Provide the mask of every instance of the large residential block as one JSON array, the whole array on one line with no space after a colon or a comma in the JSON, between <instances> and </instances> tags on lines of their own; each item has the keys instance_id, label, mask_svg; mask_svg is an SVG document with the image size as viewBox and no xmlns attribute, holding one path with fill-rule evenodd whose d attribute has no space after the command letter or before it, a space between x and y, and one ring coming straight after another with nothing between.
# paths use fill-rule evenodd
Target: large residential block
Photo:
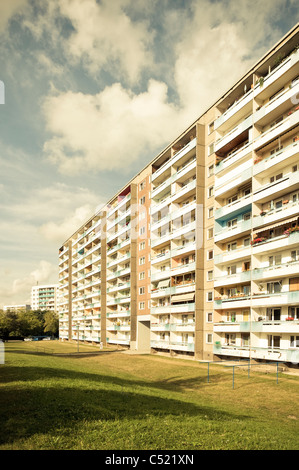
<instances>
[{"instance_id":1,"label":"large residential block","mask_svg":"<svg viewBox=\"0 0 299 470\"><path fill-rule=\"evenodd\" d=\"M189 356L204 360L219 358L247 358L299 363L299 112L299 33L297 25L229 90L174 141L158 155L63 244L59 251L60 294L60 338L84 340L105 345L121 345L132 349Z\"/></svg>"},{"instance_id":2,"label":"large residential block","mask_svg":"<svg viewBox=\"0 0 299 470\"><path fill-rule=\"evenodd\" d=\"M57 311L57 304L58 300L57 297L59 284L54 284L40 285L36 284L38 285L32 287L31 292L31 306L32 310L40 310Z\"/></svg>"}]
</instances>

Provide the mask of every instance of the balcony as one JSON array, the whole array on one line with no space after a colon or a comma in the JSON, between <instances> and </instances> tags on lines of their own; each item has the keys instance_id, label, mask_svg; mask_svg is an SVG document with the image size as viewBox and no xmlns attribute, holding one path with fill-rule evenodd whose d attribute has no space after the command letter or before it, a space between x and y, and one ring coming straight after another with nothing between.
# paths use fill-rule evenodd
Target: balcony
<instances>
[{"instance_id":1,"label":"balcony","mask_svg":"<svg viewBox=\"0 0 299 470\"><path fill-rule=\"evenodd\" d=\"M278 115L288 111L290 106L291 100L299 91L299 83L297 82L293 87L286 89L282 92L276 97L265 105L260 108L254 115L254 123L260 126L264 126L268 123L275 119Z\"/></svg>"},{"instance_id":2,"label":"balcony","mask_svg":"<svg viewBox=\"0 0 299 470\"><path fill-rule=\"evenodd\" d=\"M274 92L280 88L285 85L286 81L291 80L298 75L298 69L299 51L297 50L284 60L273 70L266 76L264 77L263 84L259 84L255 85L254 90L254 97L260 100L264 100L271 96Z\"/></svg>"},{"instance_id":3,"label":"balcony","mask_svg":"<svg viewBox=\"0 0 299 470\"><path fill-rule=\"evenodd\" d=\"M151 340L150 342L151 348L165 349L169 349L170 347L170 341L168 340Z\"/></svg>"},{"instance_id":4,"label":"balcony","mask_svg":"<svg viewBox=\"0 0 299 470\"><path fill-rule=\"evenodd\" d=\"M195 348L195 346L194 342L180 341L176 342L171 342L170 345L170 349L172 350L188 352L194 352Z\"/></svg>"},{"instance_id":5,"label":"balcony","mask_svg":"<svg viewBox=\"0 0 299 470\"><path fill-rule=\"evenodd\" d=\"M240 139L242 140L242 136L246 137L248 133L249 128L251 128L253 124L253 118L252 114L231 130L218 140L215 144L215 153L225 153L230 147L234 147L238 144Z\"/></svg>"},{"instance_id":6,"label":"balcony","mask_svg":"<svg viewBox=\"0 0 299 470\"><path fill-rule=\"evenodd\" d=\"M196 264L195 266L195 261L188 264L183 264L177 267L171 269L171 276L174 276L184 274L195 270Z\"/></svg>"},{"instance_id":7,"label":"balcony","mask_svg":"<svg viewBox=\"0 0 299 470\"><path fill-rule=\"evenodd\" d=\"M245 308L249 308L251 305L251 295L239 294L234 296L229 297L223 296L220 298L215 297L214 305L214 309L228 309Z\"/></svg>"},{"instance_id":8,"label":"balcony","mask_svg":"<svg viewBox=\"0 0 299 470\"><path fill-rule=\"evenodd\" d=\"M245 212L243 211L247 210L251 212L252 197L252 193L248 195L244 196L231 203L219 208L215 210L215 219L219 219L223 217L227 217L229 215L233 217L233 216L237 216L240 212Z\"/></svg>"},{"instance_id":9,"label":"balcony","mask_svg":"<svg viewBox=\"0 0 299 470\"><path fill-rule=\"evenodd\" d=\"M235 190L239 186L244 185L245 182L251 179L252 175L252 164L251 159L239 167L232 172L219 179L216 179L215 184L215 197L223 197L224 194L230 191Z\"/></svg>"},{"instance_id":10,"label":"balcony","mask_svg":"<svg viewBox=\"0 0 299 470\"><path fill-rule=\"evenodd\" d=\"M285 175L280 179L262 186L258 189L254 191L253 198L253 202L264 203L289 193L297 189L299 181L297 172L293 173L289 173Z\"/></svg>"},{"instance_id":11,"label":"balcony","mask_svg":"<svg viewBox=\"0 0 299 470\"><path fill-rule=\"evenodd\" d=\"M274 171L275 167L279 168L283 167L286 163L290 163L292 162L296 163L298 159L299 145L299 138L293 142L286 147L281 149L265 158L261 160L257 160L253 168L253 176L257 175L261 178L263 177L263 173L269 173ZM290 159L290 162L287 161Z\"/></svg>"},{"instance_id":12,"label":"balcony","mask_svg":"<svg viewBox=\"0 0 299 470\"><path fill-rule=\"evenodd\" d=\"M176 304L177 305L172 304L168 304L163 306L151 307L151 314L168 314L183 313L194 312L195 310L195 304L193 301L192 303L188 303Z\"/></svg>"},{"instance_id":13,"label":"balcony","mask_svg":"<svg viewBox=\"0 0 299 470\"><path fill-rule=\"evenodd\" d=\"M214 130L225 131L234 124L242 119L245 115L249 113L252 108L253 92L252 88L239 99L222 114L219 118L215 120L214 125Z\"/></svg>"},{"instance_id":14,"label":"balcony","mask_svg":"<svg viewBox=\"0 0 299 470\"><path fill-rule=\"evenodd\" d=\"M243 272L242 272L230 275L223 275L215 278L214 283L214 287L218 287L237 284L244 282L250 281L251 277L251 271L245 271Z\"/></svg>"},{"instance_id":15,"label":"balcony","mask_svg":"<svg viewBox=\"0 0 299 470\"><path fill-rule=\"evenodd\" d=\"M212 352L216 355L236 357L241 357L255 359L259 359L273 361L277 361L299 363L299 350L295 348L293 349L267 348L243 346L229 345L215 344Z\"/></svg>"},{"instance_id":16,"label":"balcony","mask_svg":"<svg viewBox=\"0 0 299 470\"><path fill-rule=\"evenodd\" d=\"M151 326L151 331L170 331L170 324L168 323L153 323L152 321Z\"/></svg>"},{"instance_id":17,"label":"balcony","mask_svg":"<svg viewBox=\"0 0 299 470\"><path fill-rule=\"evenodd\" d=\"M152 181L153 181L165 171L169 168L180 159L187 154L196 147L196 138L195 138L191 141L180 150L177 152L175 154L172 158L168 160L158 169L152 175Z\"/></svg>"},{"instance_id":18,"label":"balcony","mask_svg":"<svg viewBox=\"0 0 299 470\"><path fill-rule=\"evenodd\" d=\"M295 247L299 242L299 231L298 231L289 234L289 235L285 234L278 237L265 239L265 240L261 242L256 244L252 247L254 255L265 253L265 252L276 251L279 249Z\"/></svg>"},{"instance_id":19,"label":"balcony","mask_svg":"<svg viewBox=\"0 0 299 470\"><path fill-rule=\"evenodd\" d=\"M246 159L248 158L249 154L251 154L252 150L253 147L252 142L248 142L230 153L218 163L216 163L215 171L215 175L219 175L218 174L227 170L231 171L233 167L234 168Z\"/></svg>"},{"instance_id":20,"label":"balcony","mask_svg":"<svg viewBox=\"0 0 299 470\"><path fill-rule=\"evenodd\" d=\"M214 238L215 242L219 242L229 238L234 238L243 233L251 230L251 219L249 220L245 220L237 222L238 223L234 226L230 227L218 227Z\"/></svg>"},{"instance_id":21,"label":"balcony","mask_svg":"<svg viewBox=\"0 0 299 470\"><path fill-rule=\"evenodd\" d=\"M253 141L253 148L256 152L263 147L268 143L278 138L280 135L285 133L293 127L298 126L298 110L291 115L287 117L277 124L264 132L257 138Z\"/></svg>"},{"instance_id":22,"label":"balcony","mask_svg":"<svg viewBox=\"0 0 299 470\"><path fill-rule=\"evenodd\" d=\"M276 334L280 334L284 333L289 334L299 334L299 321L293 321L273 320L275 321L267 320L260 320L262 321L230 322L220 322L214 324L214 333L248 333L250 332L255 333Z\"/></svg>"},{"instance_id":23,"label":"balcony","mask_svg":"<svg viewBox=\"0 0 299 470\"><path fill-rule=\"evenodd\" d=\"M261 215L253 218L253 222L252 224L254 229L257 230L258 227L262 227L277 222L287 219L294 218L298 213L299 218L299 201L294 202L285 202L281 208L272 210L265 212L265 215ZM258 230L262 230L261 228Z\"/></svg>"},{"instance_id":24,"label":"balcony","mask_svg":"<svg viewBox=\"0 0 299 470\"><path fill-rule=\"evenodd\" d=\"M225 264L229 262L236 261L242 259L248 258L251 254L251 246L245 246L229 251L225 251L219 254L215 255L214 261L215 265Z\"/></svg>"},{"instance_id":25,"label":"balcony","mask_svg":"<svg viewBox=\"0 0 299 470\"><path fill-rule=\"evenodd\" d=\"M286 291L288 292L270 293L272 294L265 293L253 294L252 299L252 307L267 307L272 306L270 307L289 305L295 305L299 303L299 291Z\"/></svg>"},{"instance_id":26,"label":"balcony","mask_svg":"<svg viewBox=\"0 0 299 470\"><path fill-rule=\"evenodd\" d=\"M151 197L152 199L156 197L160 194L160 198L161 197L161 193L165 194L170 191L170 186L174 180L174 175L166 179L166 181L165 181L158 186L152 190Z\"/></svg>"},{"instance_id":27,"label":"balcony","mask_svg":"<svg viewBox=\"0 0 299 470\"><path fill-rule=\"evenodd\" d=\"M182 332L194 332L195 330L195 322L191 321L192 322L184 322L186 323L181 322L171 323L170 325L170 329L171 331Z\"/></svg>"},{"instance_id":28,"label":"balcony","mask_svg":"<svg viewBox=\"0 0 299 470\"><path fill-rule=\"evenodd\" d=\"M181 199L182 200L192 191L196 188L196 179L194 179L194 180L187 184L179 190L175 192L176 193L171 196L171 202L180 202L177 200Z\"/></svg>"}]
</instances>

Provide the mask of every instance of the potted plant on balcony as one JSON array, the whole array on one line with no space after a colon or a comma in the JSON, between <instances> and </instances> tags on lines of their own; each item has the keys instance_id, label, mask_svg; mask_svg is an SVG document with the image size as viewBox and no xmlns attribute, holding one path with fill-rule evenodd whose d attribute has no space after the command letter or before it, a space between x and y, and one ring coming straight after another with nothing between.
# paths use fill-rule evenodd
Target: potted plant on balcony
<instances>
[{"instance_id":1,"label":"potted plant on balcony","mask_svg":"<svg viewBox=\"0 0 299 470\"><path fill-rule=\"evenodd\" d=\"M288 317L287 316L286 321L292 321L295 319L292 317Z\"/></svg>"}]
</instances>

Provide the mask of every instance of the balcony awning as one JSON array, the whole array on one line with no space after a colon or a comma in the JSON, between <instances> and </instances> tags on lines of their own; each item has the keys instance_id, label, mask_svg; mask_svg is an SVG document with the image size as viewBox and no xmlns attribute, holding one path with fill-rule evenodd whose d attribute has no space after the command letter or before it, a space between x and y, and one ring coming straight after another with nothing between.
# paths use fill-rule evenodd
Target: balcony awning
<instances>
[{"instance_id":1,"label":"balcony awning","mask_svg":"<svg viewBox=\"0 0 299 470\"><path fill-rule=\"evenodd\" d=\"M163 280L159 282L157 287L160 288L164 288L169 287L170 283L170 279L165 279L167 280Z\"/></svg>"},{"instance_id":2,"label":"balcony awning","mask_svg":"<svg viewBox=\"0 0 299 470\"><path fill-rule=\"evenodd\" d=\"M171 301L172 303L176 303L190 301L194 301L195 296L194 291L193 293L189 293L183 294L175 295L171 297Z\"/></svg>"},{"instance_id":3,"label":"balcony awning","mask_svg":"<svg viewBox=\"0 0 299 470\"><path fill-rule=\"evenodd\" d=\"M266 226L262 228L258 229L256 227L255 231L259 233L267 230L271 230L275 228L284 226L287 224L294 222L296 222L299 218L298 216L297 216L290 219L278 222L274 224Z\"/></svg>"}]
</instances>

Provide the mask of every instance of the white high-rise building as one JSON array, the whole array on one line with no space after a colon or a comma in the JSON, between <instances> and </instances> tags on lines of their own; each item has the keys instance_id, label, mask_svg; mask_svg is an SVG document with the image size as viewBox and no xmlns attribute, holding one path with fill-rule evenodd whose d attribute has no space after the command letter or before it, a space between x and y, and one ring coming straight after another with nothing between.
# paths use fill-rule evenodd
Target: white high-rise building
<instances>
[{"instance_id":1,"label":"white high-rise building","mask_svg":"<svg viewBox=\"0 0 299 470\"><path fill-rule=\"evenodd\" d=\"M37 285L32 287L31 294L31 310L47 310L56 311L57 307L57 302L58 284L48 284L46 285Z\"/></svg>"}]
</instances>

